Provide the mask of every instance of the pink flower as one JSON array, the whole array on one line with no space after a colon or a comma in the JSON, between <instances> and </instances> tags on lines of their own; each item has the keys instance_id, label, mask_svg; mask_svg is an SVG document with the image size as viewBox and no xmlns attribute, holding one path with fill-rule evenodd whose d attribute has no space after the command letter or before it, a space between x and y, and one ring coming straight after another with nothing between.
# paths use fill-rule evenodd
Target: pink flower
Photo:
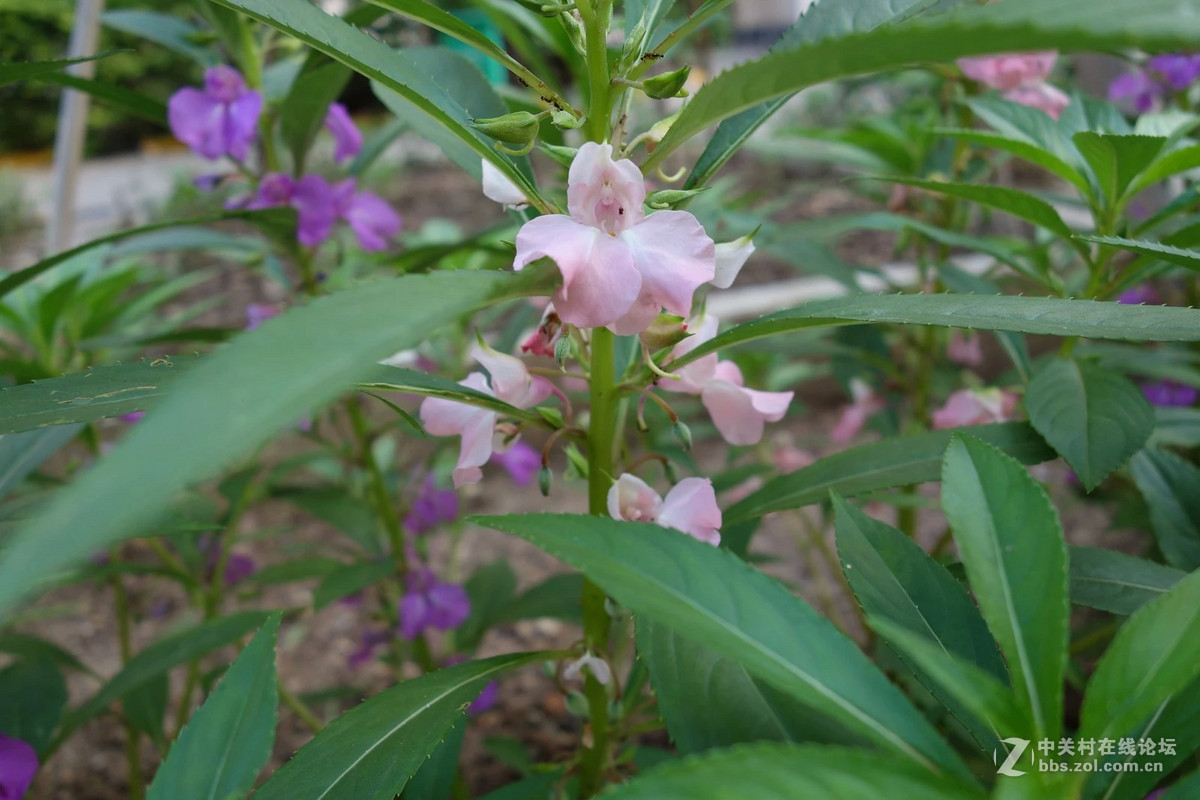
<instances>
[{"instance_id":1,"label":"pink flower","mask_svg":"<svg viewBox=\"0 0 1200 800\"><path fill-rule=\"evenodd\" d=\"M363 136L353 121L344 105L337 103L332 103L329 107L323 126L330 132L334 140L334 160L339 164L346 160L352 158L360 152L363 145Z\"/></svg>"},{"instance_id":2,"label":"pink flower","mask_svg":"<svg viewBox=\"0 0 1200 800\"><path fill-rule=\"evenodd\" d=\"M427 431L436 436L461 436L460 455L452 478L456 488L482 480L481 467L490 460L495 449L493 442L498 412L439 398L426 398L420 408L420 417ZM490 372L491 382L480 372L471 373L459 384L474 390L494 396L518 408L528 409L543 401L551 394L553 387L545 378L532 376L520 360L477 345L471 355Z\"/></svg>"},{"instance_id":3,"label":"pink flower","mask_svg":"<svg viewBox=\"0 0 1200 800\"><path fill-rule=\"evenodd\" d=\"M570 215L546 215L527 222L517 236L514 269L519 270L544 256L556 262L564 282L554 295L554 304L563 321L582 327L608 326L620 336L638 333L647 328L663 307L682 317L690 314L694 290L715 277L715 245L692 214L681 211L661 211L646 215L643 206L647 190L639 168L629 159L613 160L611 145L588 143L581 147L569 171L568 204Z\"/></svg>"},{"instance_id":4,"label":"pink flower","mask_svg":"<svg viewBox=\"0 0 1200 800\"><path fill-rule=\"evenodd\" d=\"M554 358L555 353L555 347L563 333L563 324L552 303L547 305L542 318L537 328L525 339L521 345L522 352L531 352L538 355Z\"/></svg>"},{"instance_id":5,"label":"pink flower","mask_svg":"<svg viewBox=\"0 0 1200 800\"><path fill-rule=\"evenodd\" d=\"M732 445L753 445L761 440L766 422L777 422L784 416L794 396L794 392L764 392L745 388L743 376L736 364L730 361L720 361L714 352L678 370L680 381L664 380L659 384L663 390L699 395L719 432ZM677 358L693 350L716 335L720 321L715 317L707 315L699 324L689 323L689 329L697 332L675 347L673 355Z\"/></svg>"},{"instance_id":6,"label":"pink flower","mask_svg":"<svg viewBox=\"0 0 1200 800\"><path fill-rule=\"evenodd\" d=\"M850 381L852 403L846 407L839 422L830 433L831 440L838 443L847 443L857 436L869 418L885 408L884 400L877 396L871 386L861 379L855 378Z\"/></svg>"},{"instance_id":7,"label":"pink flower","mask_svg":"<svg viewBox=\"0 0 1200 800\"><path fill-rule=\"evenodd\" d=\"M664 499L640 479L628 473L620 476L610 489L607 500L609 513L614 519L655 523L661 526L676 529L715 546L720 544L721 511L717 504L714 489L711 480L699 478L686 478L673 487Z\"/></svg>"},{"instance_id":8,"label":"pink flower","mask_svg":"<svg viewBox=\"0 0 1200 800\"><path fill-rule=\"evenodd\" d=\"M174 93L168 103L168 122L174 136L206 160L215 160L227 155L239 161L244 161L255 138L258 120L262 110L263 98L259 92L248 89L240 74L230 66L221 65L207 69L205 75L204 89L184 88Z\"/></svg>"},{"instance_id":9,"label":"pink flower","mask_svg":"<svg viewBox=\"0 0 1200 800\"><path fill-rule=\"evenodd\" d=\"M723 289L729 288L737 278L742 268L756 249L753 243L753 233L730 242L715 244L715 277L711 282L715 287Z\"/></svg>"},{"instance_id":10,"label":"pink flower","mask_svg":"<svg viewBox=\"0 0 1200 800\"><path fill-rule=\"evenodd\" d=\"M1004 93L1005 98L1020 104L1040 109L1056 119L1070 102L1069 97L1046 82L1056 62L1057 54L1054 50L959 59L957 63L967 77Z\"/></svg>"},{"instance_id":11,"label":"pink flower","mask_svg":"<svg viewBox=\"0 0 1200 800\"><path fill-rule=\"evenodd\" d=\"M935 429L945 429L973 425L1003 422L1011 418L1016 406L1017 400L1015 395L995 389L974 390L964 389L953 393L942 408L932 414L932 424Z\"/></svg>"},{"instance_id":12,"label":"pink flower","mask_svg":"<svg viewBox=\"0 0 1200 800\"><path fill-rule=\"evenodd\" d=\"M965 334L956 329L952 334L947 346L947 355L950 360L963 366L978 367L983 363L984 357L982 349L982 338L976 333Z\"/></svg>"}]
</instances>

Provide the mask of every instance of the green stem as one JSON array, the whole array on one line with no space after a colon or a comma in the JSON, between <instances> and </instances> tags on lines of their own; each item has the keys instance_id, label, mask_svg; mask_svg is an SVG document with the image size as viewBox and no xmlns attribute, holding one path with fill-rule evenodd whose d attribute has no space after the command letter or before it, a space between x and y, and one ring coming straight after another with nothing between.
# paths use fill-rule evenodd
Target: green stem
<instances>
[{"instance_id":1,"label":"green stem","mask_svg":"<svg viewBox=\"0 0 1200 800\"><path fill-rule=\"evenodd\" d=\"M587 128L591 141L604 142L609 138L610 115L611 111L610 86L611 78L608 58L606 22L610 0L589 0L579 4L579 11L585 27L586 58L588 71L589 101L587 120Z\"/></svg>"},{"instance_id":2,"label":"green stem","mask_svg":"<svg viewBox=\"0 0 1200 800\"><path fill-rule=\"evenodd\" d=\"M126 743L126 758L128 767L129 793L130 800L140 800L144 797L145 789L142 777L140 754L140 734L127 717L125 721ZM115 596L119 643L123 663L127 663L132 656L130 613L128 598L122 580L117 574L110 580ZM112 553L112 560L115 564L120 557L115 547Z\"/></svg>"},{"instance_id":3,"label":"green stem","mask_svg":"<svg viewBox=\"0 0 1200 800\"><path fill-rule=\"evenodd\" d=\"M284 705L291 709L298 719L315 734L320 732L324 728L324 724L308 706L281 683L278 683L279 696Z\"/></svg>"}]
</instances>

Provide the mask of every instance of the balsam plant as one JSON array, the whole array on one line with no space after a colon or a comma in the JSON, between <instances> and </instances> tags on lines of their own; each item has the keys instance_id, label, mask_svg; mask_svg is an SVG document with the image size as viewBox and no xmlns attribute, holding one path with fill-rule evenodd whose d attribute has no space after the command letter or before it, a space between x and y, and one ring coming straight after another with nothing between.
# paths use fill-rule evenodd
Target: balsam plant
<instances>
[{"instance_id":1,"label":"balsam plant","mask_svg":"<svg viewBox=\"0 0 1200 800\"><path fill-rule=\"evenodd\" d=\"M754 248L750 236L717 244L688 205L787 96L824 81L996 53L1123 49L1169 54L1200 41L1200 5L1188 0L1144 0L1132 16L1119 0L1005 0L999 3L820 0L765 57L732 68L692 92L681 45L733 3L708 0L683 17L670 2L481 3L514 43L511 54L443 8L423 0L383 0L336 17L302 0L220 0L199 6L211 29L205 85L176 93L165 116L176 136L208 160L226 159L242 190L224 215L260 226L286 272L287 309L256 310L251 327L206 355L109 366L12 387L0 394L1 450L14 486L86 425L146 410L117 445L60 488L22 495L0 555L0 611L18 623L23 603L105 549L110 561L83 570L112 584L124 626L125 540L144 541L157 573L183 584L203 621L133 653L123 632L124 668L69 710L61 670L88 670L73 655L15 629L0 640L17 659L0 674L0 696L20 712L0 716L0 786L9 797L24 794L39 760L86 720L119 706L130 746L130 795L142 796L137 741L147 735L165 756L147 790L150 797L369 798L466 796L455 774L465 715L502 673L530 663L559 662L563 683L583 686L574 708L586 723L576 752L493 797L1142 797L1157 787L1180 799L1197 793L1195 701L1200 682L1195 465L1167 448L1143 393L1111 364L1082 357L1093 341L1183 344L1200 340L1200 311L1113 301L1149 274L1196 267L1190 240L1170 227L1192 204L1188 193L1144 223L1125 214L1138 192L1195 167L1190 120L1158 119L1132 131L1122 117L1049 88L1043 59L1010 81L993 61L963 69L1009 94L1009 102L973 97L957 128L930 133L1027 158L1077 188L1096 225L1081 236L1044 199L965 176L969 153L959 150L946 180L889 174L890 181L1017 215L1056 238L1055 246L988 252L1028 282L1020 295L940 278L946 252L929 250L927 293L859 295L808 303L722 330L702 299L731 285ZM714 485L685 455L694 437L673 406L694 395L726 443L753 446L787 413L793 392L766 390L728 354L742 344L867 323L920 331L928 364L938 330L992 331L1010 342L1030 422L980 423L1015 412L1013 401L988 398L937 421L918 370L912 421L901 433L802 465L722 509ZM226 612L232 588L252 580L234 548L246 508L273 495L345 528L353 554L278 564L272 580L320 577L314 605L367 591L379 604L377 627L364 636L362 660L385 649L397 683L328 722L276 679L273 646L296 610ZM352 70L368 77L383 104L470 174L514 216L505 232L430 252L363 260L338 234L348 228L361 252L387 251L401 224L394 211L355 181L395 128L368 145L336 101ZM421 534L457 518L451 489L486 480L489 462L555 493L555 454L587 485L587 513L484 516L474 522L531 541L579 571L514 598L511 568L492 564L460 584L430 569ZM839 568L867 625L858 643L747 559L750 534L763 515L826 504L835 512ZM1024 467L1062 456L1089 489L1127 462L1146 493L1166 566L1099 548L1068 547L1053 504ZM942 506L961 564L927 553L912 535L875 520L845 499L940 480ZM550 609L582 621L582 638L569 650L468 659L488 626ZM503 99L469 60L442 49L395 49L362 29L389 12L429 27L503 66L521 87ZM315 735L261 783L282 704ZM158 229L121 232L10 274L0 292L29 288L69 258ZM913 225L929 246L973 242L956 207ZM1116 615L1104 654L1070 628L1072 603ZM398 453L400 436L457 437L453 467ZM298 426L315 448L281 465L262 460L261 447ZM682 759L652 766L637 737L662 721ZM202 672L201 657L257 631L222 677ZM437 336L445 376L394 364ZM185 667L186 686L167 727L165 674ZM335 139L334 166L324 173L311 156L322 127ZM57 63L0 65L6 83L63 67ZM1035 362L1020 336L1060 339L1058 355ZM845 430L847 440L874 409L867 385ZM682 109L666 119L651 102L689 92ZM542 309L533 334L520 340L531 297ZM383 392L423 396L416 416ZM280 36L307 49L286 69ZM464 356L481 367L458 380ZM199 490L215 478L218 504ZM541 454L524 441L544 431ZM370 263L407 274L369 274ZM563 613L564 590L579 601Z\"/></svg>"}]
</instances>

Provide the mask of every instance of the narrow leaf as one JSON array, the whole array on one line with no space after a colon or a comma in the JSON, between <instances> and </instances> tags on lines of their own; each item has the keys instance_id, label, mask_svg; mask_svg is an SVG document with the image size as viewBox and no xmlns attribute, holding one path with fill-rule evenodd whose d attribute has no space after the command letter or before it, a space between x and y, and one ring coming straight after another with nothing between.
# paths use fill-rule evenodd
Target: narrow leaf
<instances>
[{"instance_id":1,"label":"narrow leaf","mask_svg":"<svg viewBox=\"0 0 1200 800\"><path fill-rule=\"evenodd\" d=\"M1103 548L1072 546L1070 550L1070 598L1073 603L1124 615L1131 614L1144 605L1162 596L1186 576L1185 572L1150 561Z\"/></svg>"},{"instance_id":2,"label":"narrow leaf","mask_svg":"<svg viewBox=\"0 0 1200 800\"><path fill-rule=\"evenodd\" d=\"M1148 448L1135 455L1131 465L1134 480L1149 506L1153 530L1160 549L1168 562L1177 568L1188 571L1200 568L1200 468L1169 451L1156 448Z\"/></svg>"},{"instance_id":3,"label":"narrow leaf","mask_svg":"<svg viewBox=\"0 0 1200 800\"><path fill-rule=\"evenodd\" d=\"M1114 247L1146 256L1194 271L1200 271L1200 251L1190 250L1151 241L1129 239L1120 237L1090 236L1076 236L1079 240L1092 243Z\"/></svg>"}]
</instances>

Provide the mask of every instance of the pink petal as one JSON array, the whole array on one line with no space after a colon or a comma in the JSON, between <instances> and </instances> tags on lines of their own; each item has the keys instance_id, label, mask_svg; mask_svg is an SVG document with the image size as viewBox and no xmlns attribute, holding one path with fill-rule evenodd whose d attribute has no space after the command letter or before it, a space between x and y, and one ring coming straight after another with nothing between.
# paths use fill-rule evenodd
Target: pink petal
<instances>
[{"instance_id":1,"label":"pink petal","mask_svg":"<svg viewBox=\"0 0 1200 800\"><path fill-rule=\"evenodd\" d=\"M858 405L850 405L845 408L838 424L831 430L830 435L831 440L838 443L847 443L857 436L865 424L870 415L865 407Z\"/></svg>"},{"instance_id":2,"label":"pink petal","mask_svg":"<svg viewBox=\"0 0 1200 800\"><path fill-rule=\"evenodd\" d=\"M517 252L514 267L517 271L539 258L548 257L556 263L563 277L563 286L554 294L554 304L562 320L580 327L601 327L614 323L628 311L637 297L641 286L641 275L634 264L632 253L618 240L594 228L583 225L564 215L549 215L532 219L521 228L516 240Z\"/></svg>"},{"instance_id":3,"label":"pink petal","mask_svg":"<svg viewBox=\"0 0 1200 800\"><path fill-rule=\"evenodd\" d=\"M568 177L568 206L571 217L583 224L600 229L609 234L617 234L642 221L644 214L643 206L646 194L644 179L638 166L628 159L612 160L612 145L588 143L581 146L571 166Z\"/></svg>"},{"instance_id":4,"label":"pink petal","mask_svg":"<svg viewBox=\"0 0 1200 800\"><path fill-rule=\"evenodd\" d=\"M610 488L607 498L608 511L614 519L632 521L654 522L658 520L663 502L657 493L642 480L631 474L625 473Z\"/></svg>"},{"instance_id":5,"label":"pink petal","mask_svg":"<svg viewBox=\"0 0 1200 800\"><path fill-rule=\"evenodd\" d=\"M1070 103L1070 97L1052 85L1042 82L1019 86L1004 93L1004 97L1013 102L1043 111L1053 119L1057 120L1063 111Z\"/></svg>"},{"instance_id":6,"label":"pink petal","mask_svg":"<svg viewBox=\"0 0 1200 800\"><path fill-rule=\"evenodd\" d=\"M761 440L764 431L765 419L754 407L753 397L743 388L726 380L713 380L705 388L701 396L702 401L722 437L731 444L742 446L755 444Z\"/></svg>"},{"instance_id":7,"label":"pink petal","mask_svg":"<svg viewBox=\"0 0 1200 800\"><path fill-rule=\"evenodd\" d=\"M493 450L493 435L495 428L496 416L494 412L485 411L477 416L469 426L462 431L459 458L452 477L456 489L466 484L478 482L482 477L481 467L490 460Z\"/></svg>"},{"instance_id":8,"label":"pink petal","mask_svg":"<svg viewBox=\"0 0 1200 800\"><path fill-rule=\"evenodd\" d=\"M740 369L735 362L729 361L721 361L717 365L714 371L714 379L722 381L726 381L733 384L738 387L744 386L744 379Z\"/></svg>"},{"instance_id":9,"label":"pink petal","mask_svg":"<svg viewBox=\"0 0 1200 800\"><path fill-rule=\"evenodd\" d=\"M475 425L481 415L491 415L494 419L495 413L472 405L440 398L426 398L420 406L419 415L426 430L431 434L437 436L447 436L462 435L463 431ZM493 394L483 374L476 372L458 383L468 388L489 395Z\"/></svg>"},{"instance_id":10,"label":"pink petal","mask_svg":"<svg viewBox=\"0 0 1200 800\"><path fill-rule=\"evenodd\" d=\"M770 392L748 389L742 389L749 396L756 412L767 422L777 422L783 418L794 397L794 392Z\"/></svg>"},{"instance_id":11,"label":"pink petal","mask_svg":"<svg viewBox=\"0 0 1200 800\"><path fill-rule=\"evenodd\" d=\"M731 242L716 244L715 249L715 275L711 283L716 287L724 289L730 287L739 275L743 267L755 250L751 237L745 236Z\"/></svg>"},{"instance_id":12,"label":"pink petal","mask_svg":"<svg viewBox=\"0 0 1200 800\"><path fill-rule=\"evenodd\" d=\"M658 387L668 391L692 394L700 394L708 382L714 378L718 364L718 354L712 353L675 371L680 376L680 380L662 380ZM680 342L672 351L673 358L679 358L691 352L699 346L715 337L719 328L719 319L712 315L706 315L698 322L692 320L687 324L692 335Z\"/></svg>"},{"instance_id":13,"label":"pink petal","mask_svg":"<svg viewBox=\"0 0 1200 800\"><path fill-rule=\"evenodd\" d=\"M641 223L624 231L619 238L628 245L633 254L635 264L642 276L641 290L638 299L639 303L648 301L682 317L690 314L695 291L699 286L712 280L715 274L715 246L693 214L681 211L661 211L650 215Z\"/></svg>"},{"instance_id":14,"label":"pink petal","mask_svg":"<svg viewBox=\"0 0 1200 800\"><path fill-rule=\"evenodd\" d=\"M722 515L716 500L715 492L711 480L702 478L685 478L668 492L658 519L660 525L680 530L702 541L715 546L720 544L720 529L722 522Z\"/></svg>"},{"instance_id":15,"label":"pink petal","mask_svg":"<svg viewBox=\"0 0 1200 800\"><path fill-rule=\"evenodd\" d=\"M984 357L982 346L982 338L976 333L965 334L961 331L955 330L952 334L946 349L948 358L955 363L965 366L979 366L983 363Z\"/></svg>"},{"instance_id":16,"label":"pink petal","mask_svg":"<svg viewBox=\"0 0 1200 800\"><path fill-rule=\"evenodd\" d=\"M1040 52L1019 53L959 59L957 63L967 77L993 88L1005 91L1014 89L1022 84L1043 81L1053 69L1058 54L1052 50Z\"/></svg>"},{"instance_id":17,"label":"pink petal","mask_svg":"<svg viewBox=\"0 0 1200 800\"><path fill-rule=\"evenodd\" d=\"M944 406L932 414L932 423L934 428L939 429L953 428L976 424L985 414L983 407L975 393L969 390L960 390L953 393L948 399Z\"/></svg>"},{"instance_id":18,"label":"pink petal","mask_svg":"<svg viewBox=\"0 0 1200 800\"><path fill-rule=\"evenodd\" d=\"M492 389L496 397L519 408L529 408L545 400L554 387L543 378L531 376L524 362L517 358L501 353L489 347L476 345L471 352L473 358L488 370Z\"/></svg>"},{"instance_id":19,"label":"pink petal","mask_svg":"<svg viewBox=\"0 0 1200 800\"><path fill-rule=\"evenodd\" d=\"M485 197L510 208L521 209L528 205L528 201L521 189L489 161L483 158L482 163L482 189Z\"/></svg>"}]
</instances>

